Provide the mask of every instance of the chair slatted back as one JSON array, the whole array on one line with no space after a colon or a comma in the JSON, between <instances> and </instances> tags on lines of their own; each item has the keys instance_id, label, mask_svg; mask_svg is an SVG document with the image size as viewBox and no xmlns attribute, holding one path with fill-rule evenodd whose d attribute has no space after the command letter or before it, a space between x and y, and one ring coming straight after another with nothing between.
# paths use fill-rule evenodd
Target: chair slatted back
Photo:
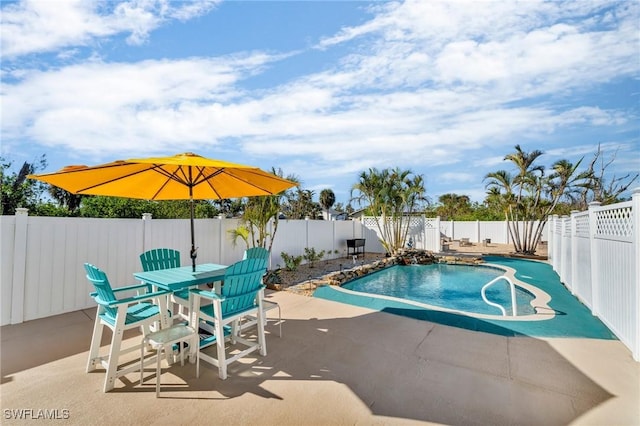
<instances>
[{"instance_id":1,"label":"chair slatted back","mask_svg":"<svg viewBox=\"0 0 640 426\"><path fill-rule=\"evenodd\" d=\"M101 302L110 302L116 300L116 298L105 272L93 265L85 262L84 267L87 273L86 277L96 290L97 296ZM105 307L105 312L110 316L115 318L117 312L117 308Z\"/></svg>"},{"instance_id":2,"label":"chair slatted back","mask_svg":"<svg viewBox=\"0 0 640 426\"><path fill-rule=\"evenodd\" d=\"M266 261L263 259L245 259L232 265L227 268L224 279L224 284L222 288L222 295L225 299L222 303L222 316L229 315L246 310L255 306L255 302L257 294L262 288L262 277L266 270Z\"/></svg>"},{"instance_id":3,"label":"chair slatted back","mask_svg":"<svg viewBox=\"0 0 640 426\"><path fill-rule=\"evenodd\" d=\"M268 264L269 256L269 251L266 249L262 247L254 247L247 249L244 254L244 258L242 259L261 259L266 261L265 266L267 262Z\"/></svg>"},{"instance_id":4,"label":"chair slatted back","mask_svg":"<svg viewBox=\"0 0 640 426\"><path fill-rule=\"evenodd\" d=\"M180 257L180 252L174 249L162 248L157 249L152 249L145 252L140 255L140 260L144 271L152 271L173 268L181 266Z\"/></svg>"}]
</instances>

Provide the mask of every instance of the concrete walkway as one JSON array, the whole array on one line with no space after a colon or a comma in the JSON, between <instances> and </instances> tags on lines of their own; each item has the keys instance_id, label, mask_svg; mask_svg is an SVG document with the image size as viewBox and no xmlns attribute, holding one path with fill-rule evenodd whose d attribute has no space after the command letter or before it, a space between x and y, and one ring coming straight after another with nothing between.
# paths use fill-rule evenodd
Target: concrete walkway
<instances>
[{"instance_id":1,"label":"concrete walkway","mask_svg":"<svg viewBox=\"0 0 640 426\"><path fill-rule=\"evenodd\" d=\"M592 424L640 425L640 364L633 361L630 353L619 341L577 338L553 338L507 337L466 330L279 291L268 296L281 305L284 321L282 338L277 337L277 324L268 322L268 356L248 358L231 366L227 381L218 380L217 371L208 364L202 364L200 379L196 379L194 365L176 365L163 372L161 398L156 399L151 367L145 374L148 380L140 387L137 374L127 375L112 392L102 394L103 371L84 373L93 320L94 310L81 311L1 328L1 388L2 424L23 424L17 416L55 415L68 418L64 424L221 424L228 425L427 424L532 424L539 425Z\"/></svg>"}]
</instances>

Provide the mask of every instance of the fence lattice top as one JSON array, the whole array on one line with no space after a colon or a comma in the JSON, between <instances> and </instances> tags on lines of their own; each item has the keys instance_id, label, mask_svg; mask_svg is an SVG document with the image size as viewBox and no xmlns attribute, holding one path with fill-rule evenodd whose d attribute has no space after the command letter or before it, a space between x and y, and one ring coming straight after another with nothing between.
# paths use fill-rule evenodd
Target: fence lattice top
<instances>
[{"instance_id":1,"label":"fence lattice top","mask_svg":"<svg viewBox=\"0 0 640 426\"><path fill-rule=\"evenodd\" d=\"M631 238L633 235L633 211L631 206L626 206L620 208L596 211L596 235L601 236L611 236L627 238Z\"/></svg>"},{"instance_id":2,"label":"fence lattice top","mask_svg":"<svg viewBox=\"0 0 640 426\"><path fill-rule=\"evenodd\" d=\"M585 214L579 214L575 215L576 233L577 236L585 237L589 237L589 216L587 211Z\"/></svg>"}]
</instances>

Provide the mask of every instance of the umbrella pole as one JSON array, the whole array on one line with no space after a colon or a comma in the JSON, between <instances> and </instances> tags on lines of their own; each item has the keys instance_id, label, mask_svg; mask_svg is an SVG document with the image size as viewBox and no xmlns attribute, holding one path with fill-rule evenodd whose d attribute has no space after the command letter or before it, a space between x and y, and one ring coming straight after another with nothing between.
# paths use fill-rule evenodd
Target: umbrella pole
<instances>
[{"instance_id":1,"label":"umbrella pole","mask_svg":"<svg viewBox=\"0 0 640 426\"><path fill-rule=\"evenodd\" d=\"M191 247L190 256L192 260L192 269L194 273L196 270L196 266L197 250L195 247L195 243L194 220L194 204L192 191L192 187L190 185L189 189L190 195L190 214L191 236ZM191 169L190 167L189 172L190 176L191 174Z\"/></svg>"}]
</instances>

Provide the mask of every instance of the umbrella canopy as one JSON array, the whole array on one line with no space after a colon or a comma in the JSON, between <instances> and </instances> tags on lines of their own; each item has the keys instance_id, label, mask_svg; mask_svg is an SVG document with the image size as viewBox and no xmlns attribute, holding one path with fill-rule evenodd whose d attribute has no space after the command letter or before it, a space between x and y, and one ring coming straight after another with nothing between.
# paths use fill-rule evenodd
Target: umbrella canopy
<instances>
[{"instance_id":1,"label":"umbrella canopy","mask_svg":"<svg viewBox=\"0 0 640 426\"><path fill-rule=\"evenodd\" d=\"M254 196L275 195L297 184L255 167L202 157L193 153L185 153L167 157L120 160L92 167L81 165L68 166L54 173L27 176L54 185L75 194L115 196L151 200L191 200L191 256L194 268L196 255L194 232L193 199L221 199Z\"/></svg>"}]
</instances>

